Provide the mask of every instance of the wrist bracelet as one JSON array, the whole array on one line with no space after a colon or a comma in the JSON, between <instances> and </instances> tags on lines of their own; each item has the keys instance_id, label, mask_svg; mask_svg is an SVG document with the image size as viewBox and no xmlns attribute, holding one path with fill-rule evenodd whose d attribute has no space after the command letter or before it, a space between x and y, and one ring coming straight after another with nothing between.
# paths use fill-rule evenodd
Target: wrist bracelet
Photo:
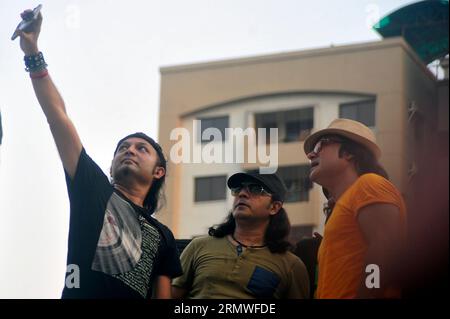
<instances>
[{"instance_id":1,"label":"wrist bracelet","mask_svg":"<svg viewBox=\"0 0 450 319\"><path fill-rule=\"evenodd\" d=\"M32 79L36 79L43 78L47 76L48 76L48 71L47 69L43 69L43 70L36 72L30 72L30 78Z\"/></svg>"},{"instance_id":2,"label":"wrist bracelet","mask_svg":"<svg viewBox=\"0 0 450 319\"><path fill-rule=\"evenodd\" d=\"M34 55L26 56L24 58L26 68L24 69L28 72L38 72L44 70L48 66L45 61L42 52L38 53Z\"/></svg>"}]
</instances>

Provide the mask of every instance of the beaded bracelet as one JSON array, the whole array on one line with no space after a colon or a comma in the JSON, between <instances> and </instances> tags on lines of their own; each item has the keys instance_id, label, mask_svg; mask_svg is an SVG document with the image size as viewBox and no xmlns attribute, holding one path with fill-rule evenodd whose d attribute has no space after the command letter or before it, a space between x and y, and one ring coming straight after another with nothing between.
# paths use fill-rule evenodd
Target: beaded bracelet
<instances>
[{"instance_id":1,"label":"beaded bracelet","mask_svg":"<svg viewBox=\"0 0 450 319\"><path fill-rule=\"evenodd\" d=\"M33 79L38 79L43 78L47 76L48 76L48 71L47 69L43 69L43 70L36 72L30 72L30 78Z\"/></svg>"},{"instance_id":2,"label":"beaded bracelet","mask_svg":"<svg viewBox=\"0 0 450 319\"><path fill-rule=\"evenodd\" d=\"M44 70L48 66L45 61L42 52L38 53L34 55L26 56L24 58L26 68L24 69L28 72L38 72Z\"/></svg>"}]
</instances>

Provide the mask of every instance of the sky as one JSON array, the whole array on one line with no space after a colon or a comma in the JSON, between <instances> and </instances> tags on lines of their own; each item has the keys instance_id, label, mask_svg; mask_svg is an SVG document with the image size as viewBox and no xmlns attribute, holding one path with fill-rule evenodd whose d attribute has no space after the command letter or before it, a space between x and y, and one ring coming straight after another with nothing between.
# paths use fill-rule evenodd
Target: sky
<instances>
[{"instance_id":1,"label":"sky","mask_svg":"<svg viewBox=\"0 0 450 319\"><path fill-rule=\"evenodd\" d=\"M11 36L20 19L19 14L25 9L42 4L43 22L39 44L39 48L44 54L51 75L65 101L68 114L74 123L86 150L108 175L115 145L120 138L132 132L142 131L158 139L160 67L295 51L379 40L380 36L369 27L380 18L398 8L416 1L398 0L333 0L315 1L293 0L130 0L121 2L109 0L44 0L36 1L14 0L0 0L0 106L3 128L3 143L0 147L0 298L60 298L66 268L69 204L62 166L45 118L35 97L28 75L24 70L23 56L18 41L10 41Z\"/></svg>"}]
</instances>

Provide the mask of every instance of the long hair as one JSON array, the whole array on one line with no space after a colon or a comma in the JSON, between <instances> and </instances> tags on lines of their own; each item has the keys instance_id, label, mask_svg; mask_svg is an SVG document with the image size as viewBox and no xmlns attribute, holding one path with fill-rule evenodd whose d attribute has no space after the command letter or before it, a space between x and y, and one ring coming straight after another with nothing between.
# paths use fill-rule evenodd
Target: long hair
<instances>
[{"instance_id":1,"label":"long hair","mask_svg":"<svg viewBox=\"0 0 450 319\"><path fill-rule=\"evenodd\" d=\"M277 214L270 216L269 224L264 235L265 242L272 253L285 253L290 248L290 244L287 240L287 237L290 231L290 223L285 209L282 207ZM236 222L232 212L230 212L223 223L210 227L208 233L209 235L217 238L221 238L234 233L236 226Z\"/></svg>"},{"instance_id":2,"label":"long hair","mask_svg":"<svg viewBox=\"0 0 450 319\"><path fill-rule=\"evenodd\" d=\"M342 141L339 151L339 157L343 157L345 153L349 154L353 156L352 160L355 166L356 171L359 177L360 176L367 173L373 173L381 176L385 178L385 179L389 179L388 173L378 161L372 152L368 149L360 144L340 135L337 135L338 139ZM325 223L327 223L333 211L334 207L336 203L334 199L330 195L327 189L323 188L323 192L326 198L327 198L327 202L324 204L323 211L326 217Z\"/></svg>"},{"instance_id":3,"label":"long hair","mask_svg":"<svg viewBox=\"0 0 450 319\"><path fill-rule=\"evenodd\" d=\"M378 161L373 153L368 149L360 144L353 141L347 138L340 136L339 137L342 141L339 151L339 157L342 157L345 153L349 154L353 156L353 160L358 176L368 173L374 173L383 177L389 180L389 177L386 171Z\"/></svg>"},{"instance_id":4,"label":"long hair","mask_svg":"<svg viewBox=\"0 0 450 319\"><path fill-rule=\"evenodd\" d=\"M165 203L164 185L167 173L167 162L165 158L160 145L155 142L152 146L154 147L158 155L158 160L155 167L163 167L166 173L162 177L158 179L154 179L150 189L144 201L144 207L148 208L152 214L160 209Z\"/></svg>"}]
</instances>

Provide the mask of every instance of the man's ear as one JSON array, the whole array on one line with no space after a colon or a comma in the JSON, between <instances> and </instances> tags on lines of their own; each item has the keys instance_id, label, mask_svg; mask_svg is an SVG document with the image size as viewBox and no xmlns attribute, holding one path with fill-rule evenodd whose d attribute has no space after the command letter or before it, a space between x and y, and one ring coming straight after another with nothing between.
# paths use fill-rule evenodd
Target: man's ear
<instances>
[{"instance_id":1,"label":"man's ear","mask_svg":"<svg viewBox=\"0 0 450 319\"><path fill-rule=\"evenodd\" d=\"M153 177L156 179L159 179L163 177L166 173L166 172L165 168L160 166L156 166L153 173Z\"/></svg>"},{"instance_id":2,"label":"man's ear","mask_svg":"<svg viewBox=\"0 0 450 319\"><path fill-rule=\"evenodd\" d=\"M279 212L282 207L282 202L278 201L274 201L271 205L270 215L275 215Z\"/></svg>"},{"instance_id":3,"label":"man's ear","mask_svg":"<svg viewBox=\"0 0 450 319\"><path fill-rule=\"evenodd\" d=\"M354 155L347 152L343 152L343 158L348 161L352 161L354 159Z\"/></svg>"}]
</instances>

